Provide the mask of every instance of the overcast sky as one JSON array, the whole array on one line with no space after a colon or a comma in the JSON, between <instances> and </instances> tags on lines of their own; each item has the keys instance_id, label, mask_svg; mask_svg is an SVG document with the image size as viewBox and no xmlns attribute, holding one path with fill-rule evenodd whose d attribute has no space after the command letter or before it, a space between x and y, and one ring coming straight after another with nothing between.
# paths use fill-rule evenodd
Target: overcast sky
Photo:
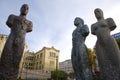
<instances>
[{"instance_id":1,"label":"overcast sky","mask_svg":"<svg viewBox=\"0 0 120 80\"><path fill-rule=\"evenodd\" d=\"M100 8L103 10L105 18L112 17L114 20L117 26L117 27L111 34L117 33L120 32L120 0L0 0L0 10L1 8L0 15L0 34L4 34L9 35L10 31L10 30L5 24L8 17L11 14L19 15L21 5L25 3L29 5L29 12L27 16L27 19L33 22L33 30L31 33L27 33L26 38L26 42L28 45L28 47L29 51L33 52L37 52L37 51L42 49L44 46L49 47L53 46L57 49L60 50L59 61L63 61L71 58L72 39L72 33L75 28L76 28L73 23L75 17L80 17L84 19L85 24L87 24L90 30L92 24L96 22L96 19L94 15L94 9L96 8ZM96 40L96 36L92 35L90 33L86 40L86 46L89 48L93 48L95 44Z\"/></svg>"}]
</instances>

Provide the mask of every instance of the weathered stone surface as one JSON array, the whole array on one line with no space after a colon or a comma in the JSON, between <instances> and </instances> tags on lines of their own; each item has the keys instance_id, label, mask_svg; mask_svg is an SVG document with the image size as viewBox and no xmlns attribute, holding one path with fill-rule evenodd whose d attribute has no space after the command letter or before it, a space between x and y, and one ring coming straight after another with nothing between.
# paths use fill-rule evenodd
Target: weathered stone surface
<instances>
[{"instance_id":1,"label":"weathered stone surface","mask_svg":"<svg viewBox=\"0 0 120 80\"><path fill-rule=\"evenodd\" d=\"M110 32L116 28L116 25L112 18L110 18L104 19L102 10L98 8L94 11L96 17L98 21L95 23L91 25L91 30L92 34L96 35L97 37L96 48L96 52L97 56L100 69L100 74L101 80L120 80L120 52L118 46L116 42L112 37L110 34Z\"/></svg>"},{"instance_id":2,"label":"weathered stone surface","mask_svg":"<svg viewBox=\"0 0 120 80\"><path fill-rule=\"evenodd\" d=\"M4 47L0 61L0 80L16 80L18 76L19 68L19 64L23 53L25 41L25 37L26 33L32 31L32 22L26 19L26 16L28 12L28 6L29 5L25 4L23 6L22 4L21 11L20 9L21 13L20 16L11 15L9 16L7 21L6 23L11 30L11 32L8 38Z\"/></svg>"},{"instance_id":3,"label":"weathered stone surface","mask_svg":"<svg viewBox=\"0 0 120 80\"><path fill-rule=\"evenodd\" d=\"M90 68L89 63L87 52L87 49L85 44L85 40L89 33L89 31L88 26L84 24L84 22L81 18L77 17L78 18L75 18L74 24L77 28L73 31L72 38L72 43L73 45L71 58L73 67L75 74L76 80L93 80L91 70L88 68Z\"/></svg>"}]
</instances>

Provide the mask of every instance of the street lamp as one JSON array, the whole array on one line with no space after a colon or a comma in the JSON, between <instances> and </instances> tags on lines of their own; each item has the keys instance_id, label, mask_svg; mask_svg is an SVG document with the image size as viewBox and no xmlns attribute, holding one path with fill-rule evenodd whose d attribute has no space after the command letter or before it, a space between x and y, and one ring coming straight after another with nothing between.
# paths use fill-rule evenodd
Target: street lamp
<instances>
[{"instance_id":1,"label":"street lamp","mask_svg":"<svg viewBox=\"0 0 120 80\"><path fill-rule=\"evenodd\" d=\"M28 64L26 64L26 80L27 80L27 72Z\"/></svg>"},{"instance_id":2,"label":"street lamp","mask_svg":"<svg viewBox=\"0 0 120 80\"><path fill-rule=\"evenodd\" d=\"M58 56L56 56L56 80L58 80L58 72L57 74L58 70Z\"/></svg>"},{"instance_id":3,"label":"street lamp","mask_svg":"<svg viewBox=\"0 0 120 80\"><path fill-rule=\"evenodd\" d=\"M58 56L56 56L56 71L58 68Z\"/></svg>"},{"instance_id":4,"label":"street lamp","mask_svg":"<svg viewBox=\"0 0 120 80\"><path fill-rule=\"evenodd\" d=\"M20 66L22 66L20 71L20 75L19 78L21 79L23 68L23 62L22 65Z\"/></svg>"}]
</instances>

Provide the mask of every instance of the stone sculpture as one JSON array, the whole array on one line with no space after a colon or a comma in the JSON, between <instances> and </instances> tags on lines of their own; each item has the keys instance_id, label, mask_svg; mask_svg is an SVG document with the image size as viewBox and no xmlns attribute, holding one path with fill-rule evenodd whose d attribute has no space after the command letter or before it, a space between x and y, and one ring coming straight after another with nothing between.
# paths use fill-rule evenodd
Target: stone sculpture
<instances>
[{"instance_id":1,"label":"stone sculpture","mask_svg":"<svg viewBox=\"0 0 120 80\"><path fill-rule=\"evenodd\" d=\"M76 80L93 80L92 75L90 68L90 67L89 63L90 64L88 59L87 48L85 44L85 40L89 33L89 31L88 26L84 24L84 22L81 18L77 17L76 17L74 21L74 24L77 28L73 31L72 38L72 45L73 45L72 49L72 53L71 58L73 67L75 74Z\"/></svg>"},{"instance_id":2,"label":"stone sculpture","mask_svg":"<svg viewBox=\"0 0 120 80\"><path fill-rule=\"evenodd\" d=\"M94 12L97 19L97 22L91 25L91 32L92 34L97 36L96 49L95 47L96 51L96 52L98 60L100 70L100 74L101 80L120 80L120 52L118 46L116 42L110 34L110 32L116 28L116 25L112 18L110 18L104 19L103 15L103 11L101 9L97 8Z\"/></svg>"},{"instance_id":3,"label":"stone sculpture","mask_svg":"<svg viewBox=\"0 0 120 80\"><path fill-rule=\"evenodd\" d=\"M13 14L9 16L7 21L6 23L11 30L11 31L10 35L9 35L3 50L2 55L0 61L0 80L17 80L19 69L19 63L20 63L24 48L25 40L25 36L27 32L31 32L32 30L32 22L26 19L26 16L28 12L28 6L27 4L23 4L20 10L21 14L20 12L20 16L13 15Z\"/></svg>"}]
</instances>

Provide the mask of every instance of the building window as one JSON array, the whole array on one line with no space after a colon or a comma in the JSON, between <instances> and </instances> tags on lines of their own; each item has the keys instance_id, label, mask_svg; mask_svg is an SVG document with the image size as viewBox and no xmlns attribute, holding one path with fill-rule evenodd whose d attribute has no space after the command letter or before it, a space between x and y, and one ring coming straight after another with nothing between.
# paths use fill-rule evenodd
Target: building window
<instances>
[{"instance_id":1,"label":"building window","mask_svg":"<svg viewBox=\"0 0 120 80\"><path fill-rule=\"evenodd\" d=\"M37 60L39 57L39 55L37 55Z\"/></svg>"},{"instance_id":2,"label":"building window","mask_svg":"<svg viewBox=\"0 0 120 80\"><path fill-rule=\"evenodd\" d=\"M42 58L42 52L40 55L40 58Z\"/></svg>"},{"instance_id":3,"label":"building window","mask_svg":"<svg viewBox=\"0 0 120 80\"><path fill-rule=\"evenodd\" d=\"M40 61L39 64L40 66L42 63L42 61Z\"/></svg>"},{"instance_id":4,"label":"building window","mask_svg":"<svg viewBox=\"0 0 120 80\"><path fill-rule=\"evenodd\" d=\"M45 68L44 67L43 63L41 69Z\"/></svg>"},{"instance_id":5,"label":"building window","mask_svg":"<svg viewBox=\"0 0 120 80\"><path fill-rule=\"evenodd\" d=\"M50 57L54 57L55 59L56 55L54 52L53 52L50 52Z\"/></svg>"},{"instance_id":6,"label":"building window","mask_svg":"<svg viewBox=\"0 0 120 80\"><path fill-rule=\"evenodd\" d=\"M39 67L39 70L41 70L41 64Z\"/></svg>"}]
</instances>

